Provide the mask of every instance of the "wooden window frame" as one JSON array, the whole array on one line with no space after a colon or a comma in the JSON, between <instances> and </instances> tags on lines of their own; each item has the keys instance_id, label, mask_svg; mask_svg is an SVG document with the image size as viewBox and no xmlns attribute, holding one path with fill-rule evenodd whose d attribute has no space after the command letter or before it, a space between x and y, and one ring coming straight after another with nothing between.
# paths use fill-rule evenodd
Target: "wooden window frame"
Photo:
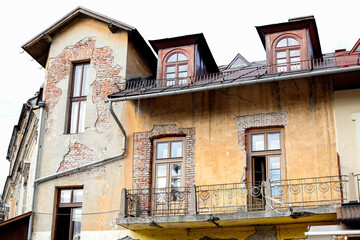
<instances>
[{"instance_id":1,"label":"wooden window frame","mask_svg":"<svg viewBox=\"0 0 360 240\"><path fill-rule=\"evenodd\" d=\"M181 182L180 187L184 186L185 178L185 138L183 137L176 137L172 138L168 138L158 139L154 140L153 145L154 150L153 153L153 175L152 180L153 178L152 184L153 188L157 188L157 165L160 164L167 164L167 184L166 188L171 188L171 164L178 163L182 164L181 165ZM182 156L180 157L171 158L171 143L173 142L182 142ZM168 158L162 158L158 159L157 156L157 144L160 143L168 143Z\"/></svg>"},{"instance_id":2,"label":"wooden window frame","mask_svg":"<svg viewBox=\"0 0 360 240\"><path fill-rule=\"evenodd\" d=\"M297 36L289 35L285 35L287 36L282 36L275 42L274 47L274 52L273 50L274 55L275 71L278 72L283 72L296 71L296 70L292 70L292 65L291 58L296 58L290 56L290 51L297 50L299 51L299 55L295 57L297 57L300 59L299 63L295 62L294 66L299 66L297 70L302 70L301 69L301 62L302 58L301 49L301 42L298 38ZM281 47L277 47L278 43L284 39L286 39L287 43L287 46ZM291 38L298 42L298 45L289 46L288 39ZM285 52L286 57L282 58L278 58L277 55L278 52ZM282 63L278 64L278 59L285 59L285 63ZM280 68L281 70L278 69Z\"/></svg>"},{"instance_id":3,"label":"wooden window frame","mask_svg":"<svg viewBox=\"0 0 360 240\"><path fill-rule=\"evenodd\" d=\"M266 179L270 179L270 168L269 157L275 157L280 156L280 180L285 178L285 162L284 157L285 153L284 144L284 128L272 128L270 129L256 129L248 130L247 135L248 159L248 174L250 182L254 182L254 177L255 177L253 173L254 169L254 157L265 157ZM272 150L267 149L268 142L267 135L274 133L280 133L280 149L276 149ZM252 135L264 135L264 150L256 151L252 151ZM276 168L271 170L277 170Z\"/></svg>"},{"instance_id":4,"label":"wooden window frame","mask_svg":"<svg viewBox=\"0 0 360 240\"><path fill-rule=\"evenodd\" d=\"M163 66L163 77L166 81L166 86L169 86L188 83L187 77L188 79L189 75L189 58L187 54L185 52L176 50L178 51L176 51L170 52L166 58L165 59ZM178 60L178 55L179 53L184 55L187 59L182 61L168 62L169 58L174 55L176 54L176 60ZM186 75L186 77L179 77L179 73L182 73L186 71L179 71L179 67L185 65L187 66ZM174 74L174 78L167 78L167 73L168 75L167 68L170 67L175 67L175 72L169 72L173 74ZM167 84L171 82L174 82L171 84Z\"/></svg>"},{"instance_id":5,"label":"wooden window frame","mask_svg":"<svg viewBox=\"0 0 360 240\"><path fill-rule=\"evenodd\" d=\"M79 125L81 110L81 102L85 102L86 104L87 99L87 93L85 93L86 95L81 95L84 82L84 66L88 64L90 68L90 61L85 61L87 62L73 63L73 68L71 80L69 99L68 115L67 124L67 132L68 134L72 134L83 133L79 131ZM80 85L79 87L80 91L80 96L74 97L73 96L74 92L74 88L76 72L75 70L77 66L82 66L81 70ZM78 102L78 109L76 119L76 124L75 131L71 133L71 122L73 117L72 114L72 105L74 102ZM89 78L86 82L87 85L88 83Z\"/></svg>"},{"instance_id":6,"label":"wooden window frame","mask_svg":"<svg viewBox=\"0 0 360 240\"><path fill-rule=\"evenodd\" d=\"M69 224L69 233L68 240L72 240L73 238L72 234L73 230L73 223L72 225L73 219L73 213L74 209L81 208L82 208L82 205L83 201L81 202L73 202L74 192L74 190L83 190L83 188L81 187L75 187L73 188L57 188L56 209L56 215L54 231L54 240L58 240L57 237L57 233L58 229L57 229L59 222L58 223L59 220L57 216L59 215L59 209L63 209L66 208L70 209ZM61 197L61 191L63 191L64 190L71 190L70 201L70 203L60 203Z\"/></svg>"}]
</instances>

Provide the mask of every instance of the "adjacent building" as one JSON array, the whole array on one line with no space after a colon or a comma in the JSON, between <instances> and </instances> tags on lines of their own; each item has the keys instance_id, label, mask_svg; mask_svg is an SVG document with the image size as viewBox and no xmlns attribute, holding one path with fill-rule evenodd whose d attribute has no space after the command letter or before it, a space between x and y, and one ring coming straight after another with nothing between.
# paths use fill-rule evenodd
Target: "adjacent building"
<instances>
[{"instance_id":1,"label":"adjacent building","mask_svg":"<svg viewBox=\"0 0 360 240\"><path fill-rule=\"evenodd\" d=\"M292 19L287 22L256 27L266 52L266 60L250 62L239 53L228 65L218 66L203 34L197 34L153 40L148 44L134 27L86 9L79 7L22 46L47 71L39 106L42 112L37 115L30 109L41 121L37 121L39 132L33 136L39 139L39 150L33 172L35 188L28 229L29 239L192 239L196 240L225 239L291 239L318 238L308 226L326 229L327 225L336 225L335 221L345 222L335 210L345 208L349 202L356 207L359 200L360 140L359 41L350 52L343 50L323 54L314 16ZM14 190L4 190L5 204L18 206L19 199ZM356 229L349 233L337 228L338 233L322 238L357 236ZM18 181L11 179L8 184L16 185Z\"/></svg>"}]
</instances>

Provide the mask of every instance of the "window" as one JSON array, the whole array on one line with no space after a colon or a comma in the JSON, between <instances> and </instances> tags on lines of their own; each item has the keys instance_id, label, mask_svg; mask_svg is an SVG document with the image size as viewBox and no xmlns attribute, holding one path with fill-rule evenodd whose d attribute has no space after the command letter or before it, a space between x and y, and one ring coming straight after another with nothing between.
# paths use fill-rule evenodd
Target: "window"
<instances>
[{"instance_id":1,"label":"window","mask_svg":"<svg viewBox=\"0 0 360 240\"><path fill-rule=\"evenodd\" d=\"M300 70L300 46L299 42L295 39L290 37L285 37L280 40L276 45L275 49L275 53L277 72L281 72L290 71Z\"/></svg>"},{"instance_id":2,"label":"window","mask_svg":"<svg viewBox=\"0 0 360 240\"><path fill-rule=\"evenodd\" d=\"M250 169L249 173L250 181L255 183L259 183L268 179L275 183L280 181L282 176L281 170L283 151L283 129L273 129L271 130L254 130L248 132L248 138L249 164ZM277 194L274 189L271 189L273 196Z\"/></svg>"},{"instance_id":3,"label":"window","mask_svg":"<svg viewBox=\"0 0 360 240\"><path fill-rule=\"evenodd\" d=\"M88 83L90 63L81 63L79 64L75 64L74 66L71 89L70 98L69 118L68 127L68 133L81 133L85 131L85 117L87 94L87 87Z\"/></svg>"},{"instance_id":4,"label":"window","mask_svg":"<svg viewBox=\"0 0 360 240\"><path fill-rule=\"evenodd\" d=\"M83 199L83 189L80 188L76 189L60 189L58 193L57 214L56 220L55 235L55 240L80 240L81 226L82 205Z\"/></svg>"},{"instance_id":5,"label":"window","mask_svg":"<svg viewBox=\"0 0 360 240\"><path fill-rule=\"evenodd\" d=\"M182 53L179 52L172 54L167 60L164 67L165 67L165 72L166 86L179 85L177 84L182 85L187 83L187 80L186 80L188 72L188 60L186 56Z\"/></svg>"}]
</instances>

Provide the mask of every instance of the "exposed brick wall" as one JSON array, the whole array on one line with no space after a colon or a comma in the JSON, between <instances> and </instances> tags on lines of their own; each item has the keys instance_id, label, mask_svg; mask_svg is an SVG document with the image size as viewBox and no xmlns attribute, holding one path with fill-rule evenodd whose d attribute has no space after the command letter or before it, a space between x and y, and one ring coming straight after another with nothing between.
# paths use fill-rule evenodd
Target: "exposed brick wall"
<instances>
[{"instance_id":1,"label":"exposed brick wall","mask_svg":"<svg viewBox=\"0 0 360 240\"><path fill-rule=\"evenodd\" d=\"M121 67L114 62L113 50L109 47L95 48L96 39L94 38L88 37L71 46L66 47L60 55L49 59L49 63L47 71L47 76L45 92L47 119L46 131L51 131L54 119L53 112L63 92L57 85L61 81L68 79L69 82L71 79L71 66L73 61L84 60L90 60L91 65L96 71L96 79L91 83L92 97L92 102L96 105L97 113L97 119L95 125L97 131L102 132L109 128L110 124L110 114L104 101L108 95L119 91L117 84L124 80L120 75Z\"/></svg>"},{"instance_id":2,"label":"exposed brick wall","mask_svg":"<svg viewBox=\"0 0 360 240\"><path fill-rule=\"evenodd\" d=\"M96 160L96 156L93 150L86 146L77 142L73 142L72 144L71 142L68 148L70 150L64 155L63 160L60 164L60 168L56 171L59 172L63 171L83 165L94 161ZM92 167L85 169L73 174L71 174L71 176L78 177L86 177L91 174L92 177L97 176L105 172L105 167L103 166L95 166L97 167Z\"/></svg>"},{"instance_id":3,"label":"exposed brick wall","mask_svg":"<svg viewBox=\"0 0 360 240\"><path fill-rule=\"evenodd\" d=\"M281 113L276 113L260 114L244 116L239 116L235 117L236 126L237 128L238 142L238 146L241 151L246 155L246 130L252 128L269 127L282 126L286 126L288 123L288 117L287 112L279 112Z\"/></svg>"},{"instance_id":4,"label":"exposed brick wall","mask_svg":"<svg viewBox=\"0 0 360 240\"><path fill-rule=\"evenodd\" d=\"M152 143L154 139L165 137L174 136L181 136L185 137L184 143L185 151L185 186L189 186L195 183L195 128L180 128L174 124L168 125L155 126L151 131L134 133L134 142L133 165L133 188L140 189L146 189L151 188L152 168L152 151L153 147Z\"/></svg>"}]
</instances>

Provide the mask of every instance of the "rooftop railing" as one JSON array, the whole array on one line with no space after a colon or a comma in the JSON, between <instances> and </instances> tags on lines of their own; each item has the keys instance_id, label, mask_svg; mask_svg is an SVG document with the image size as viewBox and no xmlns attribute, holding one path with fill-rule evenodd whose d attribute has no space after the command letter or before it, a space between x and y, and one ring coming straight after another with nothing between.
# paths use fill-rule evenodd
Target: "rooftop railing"
<instances>
[{"instance_id":1,"label":"rooftop railing","mask_svg":"<svg viewBox=\"0 0 360 240\"><path fill-rule=\"evenodd\" d=\"M349 188L349 177L345 175L343 176L335 176L282 180L278 181L250 182L196 186L175 188L159 188L123 190L122 208L122 216L129 217L164 216L185 215L244 212L285 209L290 207L309 208L314 208L326 205L339 205L347 201L347 196L349 191L356 191L357 186L354 185ZM354 177L353 181L360 184L359 177Z\"/></svg>"},{"instance_id":2,"label":"rooftop railing","mask_svg":"<svg viewBox=\"0 0 360 240\"><path fill-rule=\"evenodd\" d=\"M323 57L325 58L307 60L295 62L290 62L281 64L267 65L255 67L246 67L241 69L231 70L226 70L221 72L204 75L194 76L189 76L185 78L167 79L147 79L127 80L121 87L123 93L140 92L145 92L149 90L158 89L159 91L163 91L167 89L180 89L198 86L205 86L209 84L218 84L230 82L254 79L269 77L276 75L293 74L297 72L320 70L324 69L341 68L352 66L358 66L360 62L359 55L342 55L344 56Z\"/></svg>"}]
</instances>

